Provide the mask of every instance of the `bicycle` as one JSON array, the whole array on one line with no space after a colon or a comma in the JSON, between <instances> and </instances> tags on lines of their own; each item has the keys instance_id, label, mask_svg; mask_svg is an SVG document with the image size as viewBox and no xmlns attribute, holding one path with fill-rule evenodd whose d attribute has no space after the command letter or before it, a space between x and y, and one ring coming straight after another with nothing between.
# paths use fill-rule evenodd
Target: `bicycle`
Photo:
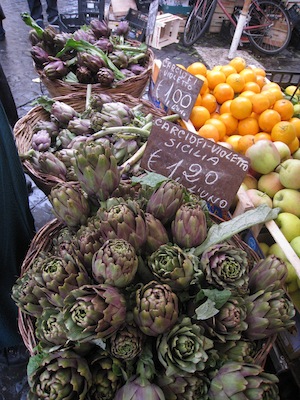
<instances>
[{"instance_id":1,"label":"bicycle","mask_svg":"<svg viewBox=\"0 0 300 400\"><path fill-rule=\"evenodd\" d=\"M251 45L262 53L269 55L274 55L279 53L287 47L290 41L292 34L292 26L287 9L280 3L280 0L253 0L249 10L245 25L243 29L243 36L247 37ZM196 0L195 5L190 14L187 20L184 28L182 41L185 46L191 46L206 32L209 27L217 5L218 5L229 20L234 29L237 25L238 18L241 11L238 7L232 15L226 9L222 0Z\"/></svg>"}]
</instances>

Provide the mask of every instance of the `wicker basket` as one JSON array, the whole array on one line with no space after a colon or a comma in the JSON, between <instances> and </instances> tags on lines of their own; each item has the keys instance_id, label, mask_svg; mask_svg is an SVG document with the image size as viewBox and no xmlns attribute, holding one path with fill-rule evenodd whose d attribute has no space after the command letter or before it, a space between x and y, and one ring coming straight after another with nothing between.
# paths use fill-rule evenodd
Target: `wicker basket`
<instances>
[{"instance_id":1,"label":"wicker basket","mask_svg":"<svg viewBox=\"0 0 300 400\"><path fill-rule=\"evenodd\" d=\"M92 92L104 92L109 94L124 93L129 94L134 97L141 97L144 92L152 73L152 68L154 60L154 54L152 50L148 48L147 52L149 59L145 69L141 74L136 76L127 78L117 83L112 88L106 88L99 84L92 84ZM70 95L68 94L86 93L87 84L66 82L58 79L54 80L51 80L46 77L42 70L35 69L42 82L52 97Z\"/></svg>"},{"instance_id":2,"label":"wicker basket","mask_svg":"<svg viewBox=\"0 0 300 400\"><path fill-rule=\"evenodd\" d=\"M49 113L46 112L42 106L37 106L33 108L14 125L14 134L19 154L24 154L30 150L32 141L33 132L33 128L38 121L43 120L49 120ZM25 160L23 162L23 166L25 170L32 178L38 187L47 194L48 194L53 186L62 181L55 176L44 174L34 168L34 166L29 161ZM158 118L167 114L164 111L155 107L153 104L146 100L141 98L136 98L128 94L118 93L114 94L111 94L112 99L126 104L130 107L133 107L139 104L142 104L142 110L146 113L151 113ZM64 102L73 107L76 111L80 112L84 111L86 103L86 93L79 93L77 94L73 94L66 96L62 96L54 98L55 100Z\"/></svg>"},{"instance_id":3,"label":"wicker basket","mask_svg":"<svg viewBox=\"0 0 300 400\"><path fill-rule=\"evenodd\" d=\"M37 233L33 239L27 254L21 268L21 276L30 269L32 264L41 251L51 251L52 243L52 239L56 236L63 225L56 219L54 219L42 227ZM38 343L38 341L35 335L35 323L34 318L24 313L19 309L18 327L24 343L31 355L35 355L35 348ZM268 355L278 335L273 335L266 340L261 342L261 345L254 358L256 364L258 364L264 367ZM259 256L252 248L242 241L239 235L233 235L232 240L233 244L243 250L247 253L249 266L251 268L254 264L256 262L260 260ZM217 223L224 221L224 220L212 214L211 215L212 219Z\"/></svg>"}]
</instances>

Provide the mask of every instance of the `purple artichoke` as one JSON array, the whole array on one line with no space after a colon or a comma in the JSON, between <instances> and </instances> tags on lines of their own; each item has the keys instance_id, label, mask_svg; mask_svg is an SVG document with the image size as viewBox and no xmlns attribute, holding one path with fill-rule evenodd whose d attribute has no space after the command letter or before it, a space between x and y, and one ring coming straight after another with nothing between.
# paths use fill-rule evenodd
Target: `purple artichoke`
<instances>
[{"instance_id":1,"label":"purple artichoke","mask_svg":"<svg viewBox=\"0 0 300 400\"><path fill-rule=\"evenodd\" d=\"M118 390L114 399L115 400L165 400L165 397L161 389L156 385L145 379L137 378L135 377L130 380L123 386Z\"/></svg>"}]
</instances>

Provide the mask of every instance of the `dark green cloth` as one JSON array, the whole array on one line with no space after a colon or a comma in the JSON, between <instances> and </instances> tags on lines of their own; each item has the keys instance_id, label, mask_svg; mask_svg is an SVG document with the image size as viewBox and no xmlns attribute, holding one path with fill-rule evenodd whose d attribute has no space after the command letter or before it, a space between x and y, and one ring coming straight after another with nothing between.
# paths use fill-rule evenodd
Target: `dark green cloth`
<instances>
[{"instance_id":1,"label":"dark green cloth","mask_svg":"<svg viewBox=\"0 0 300 400\"><path fill-rule=\"evenodd\" d=\"M21 343L22 339L18 331L17 322L17 308L14 302L11 298L11 291L12 287L20 273L20 268L28 249L31 240L34 234L34 223L32 215L30 211L25 177L15 144L13 134L8 119L1 102L0 103L0 208L1 212L0 223L0 348L13 346Z\"/></svg>"}]
</instances>

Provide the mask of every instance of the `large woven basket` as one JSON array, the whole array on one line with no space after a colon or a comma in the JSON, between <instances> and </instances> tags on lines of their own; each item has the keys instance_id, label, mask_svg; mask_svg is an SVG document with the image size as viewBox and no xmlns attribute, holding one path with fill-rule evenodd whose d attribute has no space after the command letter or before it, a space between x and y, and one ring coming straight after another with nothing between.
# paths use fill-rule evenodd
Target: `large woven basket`
<instances>
[{"instance_id":1,"label":"large woven basket","mask_svg":"<svg viewBox=\"0 0 300 400\"><path fill-rule=\"evenodd\" d=\"M113 87L107 88L99 84L92 84L92 91L98 93L104 92L110 94L121 93L125 93L137 98L142 96L146 88L152 73L152 69L154 60L154 54L152 50L148 48L147 53L149 57L145 70L139 75L127 78L115 84ZM59 79L51 80L44 75L43 70L36 70L42 82L52 97L60 96L64 96L69 94L86 93L87 84L67 82Z\"/></svg>"},{"instance_id":2,"label":"large woven basket","mask_svg":"<svg viewBox=\"0 0 300 400\"><path fill-rule=\"evenodd\" d=\"M41 120L49 120L49 115L42 106L36 106L29 111L25 116L18 120L14 127L14 135L19 154L24 154L31 149L32 137L34 132L33 129L36 123ZM37 170L28 160L22 161L24 169L32 178L38 187L47 194L48 194L53 186L62 181L58 177L50 175L44 174ZM142 111L146 113L150 113L157 117L161 117L167 114L164 111L155 107L152 103L142 98L136 98L128 94L120 93L110 94L113 100L126 104L130 107L133 107L139 104L142 104ZM73 107L76 111L80 112L84 111L86 104L86 93L80 92L79 93L53 98L56 100L61 101Z\"/></svg>"},{"instance_id":3,"label":"large woven basket","mask_svg":"<svg viewBox=\"0 0 300 400\"><path fill-rule=\"evenodd\" d=\"M34 261L39 255L41 251L51 251L52 243L52 239L56 236L63 225L56 219L54 219L42 227L37 233L33 239L30 246L21 268L21 276L30 269ZM38 343L38 341L35 335L35 319L27 314L26 314L19 309L19 313L18 324L20 333L24 343L31 355L35 355L35 349ZM254 358L255 363L264 366L268 355L278 335L273 335L266 340L261 342L261 346L257 350L257 352ZM239 235L234 235L231 239L235 246L239 247L247 253L249 267L252 268L255 263L260 260L259 255L249 246L243 241L241 239ZM217 223L224 221L223 219L213 214L211 214L212 219Z\"/></svg>"}]
</instances>

